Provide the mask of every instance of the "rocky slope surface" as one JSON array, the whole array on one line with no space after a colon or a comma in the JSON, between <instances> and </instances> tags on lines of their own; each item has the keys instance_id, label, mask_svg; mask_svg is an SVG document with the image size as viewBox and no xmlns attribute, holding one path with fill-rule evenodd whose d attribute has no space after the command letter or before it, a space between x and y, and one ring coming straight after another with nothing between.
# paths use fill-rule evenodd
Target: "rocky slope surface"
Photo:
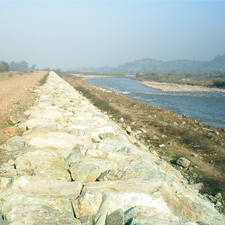
<instances>
[{"instance_id":1,"label":"rocky slope surface","mask_svg":"<svg viewBox=\"0 0 225 225\"><path fill-rule=\"evenodd\" d=\"M2 217L0 224L99 224L116 225L142 224L225 224L225 217L216 211L213 204L206 200L190 186L178 171L152 153L148 152L145 147L138 148L132 144L132 138L125 133L122 128L111 120L53 72L50 72L47 83L35 91L39 94L34 106L24 113L28 116L27 121L19 125L27 130L21 137L15 135L4 144L0 146L0 150L7 152L11 155L11 159L0 167L0 206Z\"/></svg>"}]
</instances>

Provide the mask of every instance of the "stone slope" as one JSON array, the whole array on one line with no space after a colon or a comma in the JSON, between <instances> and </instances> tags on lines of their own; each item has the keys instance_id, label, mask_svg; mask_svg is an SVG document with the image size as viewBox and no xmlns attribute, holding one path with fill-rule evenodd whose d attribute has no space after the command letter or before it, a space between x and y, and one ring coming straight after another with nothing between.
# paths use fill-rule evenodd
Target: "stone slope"
<instances>
[{"instance_id":1,"label":"stone slope","mask_svg":"<svg viewBox=\"0 0 225 225\"><path fill-rule=\"evenodd\" d=\"M20 125L28 130L20 137L13 137L0 147L0 151L7 151L13 158L0 167L0 179L1 183L0 204L2 219L0 224L94 224L120 225L141 224L225 224L225 217L217 212L212 204L190 187L178 171L144 148L140 149L133 145L129 137L120 127L101 112L63 80L55 72L50 72L47 83L36 91L39 95L34 106L25 113L28 117L27 121Z\"/></svg>"}]
</instances>

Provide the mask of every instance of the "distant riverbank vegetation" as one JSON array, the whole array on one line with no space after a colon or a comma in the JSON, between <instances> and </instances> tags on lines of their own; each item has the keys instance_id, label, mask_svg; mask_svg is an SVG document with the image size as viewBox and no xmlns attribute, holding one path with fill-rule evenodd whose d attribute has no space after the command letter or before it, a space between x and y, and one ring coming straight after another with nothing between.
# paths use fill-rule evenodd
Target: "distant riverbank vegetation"
<instances>
[{"instance_id":1,"label":"distant riverbank vegetation","mask_svg":"<svg viewBox=\"0 0 225 225\"><path fill-rule=\"evenodd\" d=\"M68 70L69 71L62 71L64 70L57 68L59 69L53 69L53 71L54 71L59 75L69 75L84 76L102 76L106 77L108 76L110 77L115 76L119 77L118 76L122 77L125 76L125 73L108 73L104 72L106 73L100 72L88 72Z\"/></svg>"},{"instance_id":2,"label":"distant riverbank vegetation","mask_svg":"<svg viewBox=\"0 0 225 225\"><path fill-rule=\"evenodd\" d=\"M31 71L35 70L36 65L34 63L29 69L28 64L26 61L16 62L12 61L9 63L5 61L0 61L0 72L17 71Z\"/></svg>"},{"instance_id":3,"label":"distant riverbank vegetation","mask_svg":"<svg viewBox=\"0 0 225 225\"><path fill-rule=\"evenodd\" d=\"M202 86L211 87L221 88L225 89L225 72L221 72L207 73L208 72L200 73L169 73L153 72L150 72L146 73L136 73L136 75L134 79L136 79L140 81L147 81L171 83L183 84L194 85L198 85Z\"/></svg>"}]
</instances>

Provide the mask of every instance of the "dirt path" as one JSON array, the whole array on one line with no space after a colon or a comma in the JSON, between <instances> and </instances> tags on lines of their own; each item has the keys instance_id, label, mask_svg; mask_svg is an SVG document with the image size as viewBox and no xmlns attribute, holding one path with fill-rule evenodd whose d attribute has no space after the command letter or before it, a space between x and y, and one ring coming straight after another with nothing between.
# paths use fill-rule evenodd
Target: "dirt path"
<instances>
[{"instance_id":1,"label":"dirt path","mask_svg":"<svg viewBox=\"0 0 225 225\"><path fill-rule=\"evenodd\" d=\"M17 135L22 131L12 125L9 120L11 115L15 113L21 114L23 118L23 112L32 105L35 99L35 95L34 90L35 86L39 84L39 81L48 73L45 71L38 71L28 73L21 75L17 74L17 75L13 74L12 76L5 77L0 80L0 143L4 142L12 136Z\"/></svg>"}]
</instances>

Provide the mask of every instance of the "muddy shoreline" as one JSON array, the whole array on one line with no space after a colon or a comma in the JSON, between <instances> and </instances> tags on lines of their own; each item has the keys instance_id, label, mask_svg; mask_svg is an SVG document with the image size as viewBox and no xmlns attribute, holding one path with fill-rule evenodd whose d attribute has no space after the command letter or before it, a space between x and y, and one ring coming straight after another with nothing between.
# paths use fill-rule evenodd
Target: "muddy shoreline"
<instances>
[{"instance_id":1,"label":"muddy shoreline","mask_svg":"<svg viewBox=\"0 0 225 225\"><path fill-rule=\"evenodd\" d=\"M195 86L184 84L166 83L159 82L143 81L138 81L138 80L136 81L144 85L152 88L157 89L164 92L225 92L225 89L211 88L200 86Z\"/></svg>"}]
</instances>

